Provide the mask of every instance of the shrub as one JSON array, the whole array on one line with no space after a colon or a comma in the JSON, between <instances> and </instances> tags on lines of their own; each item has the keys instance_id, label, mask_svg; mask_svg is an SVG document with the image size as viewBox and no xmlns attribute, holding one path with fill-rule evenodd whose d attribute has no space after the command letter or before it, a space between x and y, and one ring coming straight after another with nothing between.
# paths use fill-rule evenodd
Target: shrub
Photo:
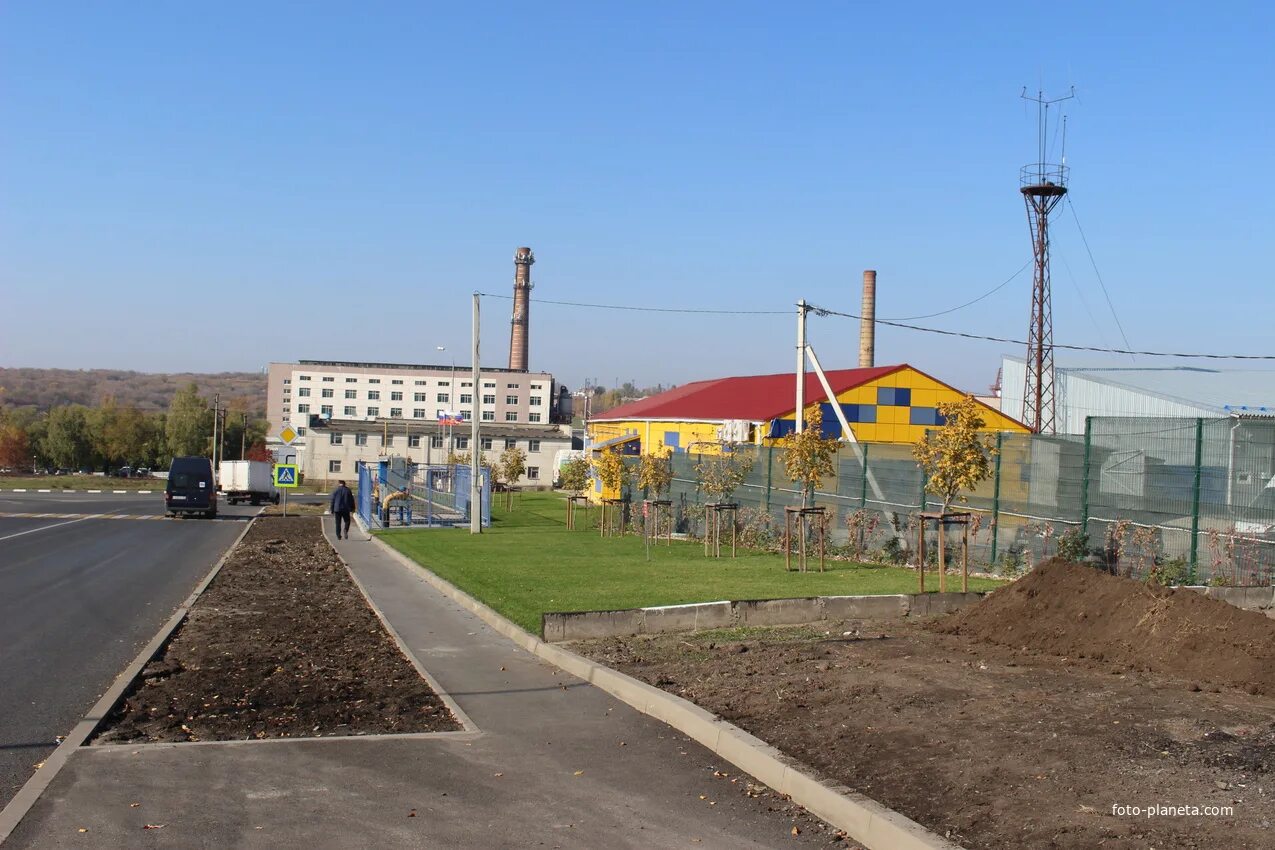
<instances>
[{"instance_id":1,"label":"shrub","mask_svg":"<svg viewBox=\"0 0 1275 850\"><path fill-rule=\"evenodd\" d=\"M880 561L887 564L902 565L907 562L907 551L897 536L889 538L880 551L879 556Z\"/></svg>"},{"instance_id":2,"label":"shrub","mask_svg":"<svg viewBox=\"0 0 1275 850\"><path fill-rule=\"evenodd\" d=\"M778 542L778 536L775 519L768 511L757 508L740 508L739 542L745 547L760 550L768 550L774 548Z\"/></svg>"},{"instance_id":3,"label":"shrub","mask_svg":"<svg viewBox=\"0 0 1275 850\"><path fill-rule=\"evenodd\" d=\"M1186 585L1190 578L1190 573L1187 561L1181 557L1177 557L1170 559L1157 558L1156 562L1148 573L1147 584L1156 584L1162 586Z\"/></svg>"},{"instance_id":4,"label":"shrub","mask_svg":"<svg viewBox=\"0 0 1275 850\"><path fill-rule=\"evenodd\" d=\"M1080 562L1085 558L1088 552L1089 540L1089 535L1083 533L1080 527L1072 527L1063 532L1058 538L1057 544L1059 557L1065 560L1073 562Z\"/></svg>"},{"instance_id":5,"label":"shrub","mask_svg":"<svg viewBox=\"0 0 1275 850\"><path fill-rule=\"evenodd\" d=\"M1022 574L1026 563L1024 547L1020 544L1014 544L1002 556L1000 566L1000 573L1009 578L1013 578Z\"/></svg>"}]
</instances>

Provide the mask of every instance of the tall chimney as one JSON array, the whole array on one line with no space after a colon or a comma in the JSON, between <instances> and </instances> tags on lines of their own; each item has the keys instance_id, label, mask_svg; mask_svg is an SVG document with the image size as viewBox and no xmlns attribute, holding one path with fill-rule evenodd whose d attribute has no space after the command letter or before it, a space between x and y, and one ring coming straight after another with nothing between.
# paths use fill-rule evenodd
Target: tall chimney
<instances>
[{"instance_id":1,"label":"tall chimney","mask_svg":"<svg viewBox=\"0 0 1275 850\"><path fill-rule=\"evenodd\" d=\"M514 294L509 361L509 369L524 371L528 369L529 333L529 315L530 293L533 287L531 280L530 267L535 261L534 255L530 247L519 247L514 254L515 271Z\"/></svg>"},{"instance_id":2,"label":"tall chimney","mask_svg":"<svg viewBox=\"0 0 1275 850\"><path fill-rule=\"evenodd\" d=\"M862 298L859 367L864 368L874 367L875 355L875 326L876 270L864 270L863 275L863 287Z\"/></svg>"}]
</instances>

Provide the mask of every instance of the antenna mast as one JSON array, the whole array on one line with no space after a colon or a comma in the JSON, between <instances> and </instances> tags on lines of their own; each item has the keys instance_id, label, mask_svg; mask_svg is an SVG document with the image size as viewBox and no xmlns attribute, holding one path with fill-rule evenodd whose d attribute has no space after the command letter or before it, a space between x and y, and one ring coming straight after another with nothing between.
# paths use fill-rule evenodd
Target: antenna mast
<instances>
[{"instance_id":1,"label":"antenna mast","mask_svg":"<svg viewBox=\"0 0 1275 850\"><path fill-rule=\"evenodd\" d=\"M1068 168L1064 163L1054 164L1045 161L1050 105L1074 98L1074 87L1064 96L1047 100L1042 92L1028 97L1025 86L1021 98L1038 103L1038 160L1020 169L1020 192L1025 200L1034 253L1035 269L1027 348L1026 376L1022 420L1037 433L1055 433L1054 345L1053 339L1049 249L1049 216L1067 192Z\"/></svg>"}]
</instances>

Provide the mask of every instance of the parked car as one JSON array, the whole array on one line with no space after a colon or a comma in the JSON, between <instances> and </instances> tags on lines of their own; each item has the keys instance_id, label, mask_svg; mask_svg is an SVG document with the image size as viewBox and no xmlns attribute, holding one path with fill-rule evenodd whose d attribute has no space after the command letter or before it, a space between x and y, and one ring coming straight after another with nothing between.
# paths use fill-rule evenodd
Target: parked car
<instances>
[{"instance_id":1,"label":"parked car","mask_svg":"<svg viewBox=\"0 0 1275 850\"><path fill-rule=\"evenodd\" d=\"M165 489L165 506L170 517L182 513L196 513L211 518L217 515L218 498L212 463L208 457L175 457L172 461Z\"/></svg>"}]
</instances>

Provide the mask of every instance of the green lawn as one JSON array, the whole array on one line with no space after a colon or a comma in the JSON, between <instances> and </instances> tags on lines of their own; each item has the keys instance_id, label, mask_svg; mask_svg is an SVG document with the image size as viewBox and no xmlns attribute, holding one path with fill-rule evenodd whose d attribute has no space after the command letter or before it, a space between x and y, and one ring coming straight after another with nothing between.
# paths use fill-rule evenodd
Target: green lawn
<instances>
[{"instance_id":1,"label":"green lawn","mask_svg":"<svg viewBox=\"0 0 1275 850\"><path fill-rule=\"evenodd\" d=\"M494 499L492 527L476 537L463 528L381 532L380 539L538 635L543 612L610 610L705 601L916 592L916 572L904 569L828 560L826 572L786 573L782 555L741 550L738 558L706 559L701 544L674 540L672 546L652 544L648 563L642 539L633 536L601 538L595 528L566 531L564 499L556 493L523 493L512 512L504 511L502 498ZM990 590L1000 584L992 580L970 579L971 590ZM929 586L937 582L937 576L926 579Z\"/></svg>"},{"instance_id":2,"label":"green lawn","mask_svg":"<svg viewBox=\"0 0 1275 850\"><path fill-rule=\"evenodd\" d=\"M120 478L86 475L71 475L9 476L0 476L0 490L25 488L31 490L43 489L62 490L68 489L77 490L97 489L106 490L136 490L140 489L158 491L165 490L165 480L157 478Z\"/></svg>"}]
</instances>

